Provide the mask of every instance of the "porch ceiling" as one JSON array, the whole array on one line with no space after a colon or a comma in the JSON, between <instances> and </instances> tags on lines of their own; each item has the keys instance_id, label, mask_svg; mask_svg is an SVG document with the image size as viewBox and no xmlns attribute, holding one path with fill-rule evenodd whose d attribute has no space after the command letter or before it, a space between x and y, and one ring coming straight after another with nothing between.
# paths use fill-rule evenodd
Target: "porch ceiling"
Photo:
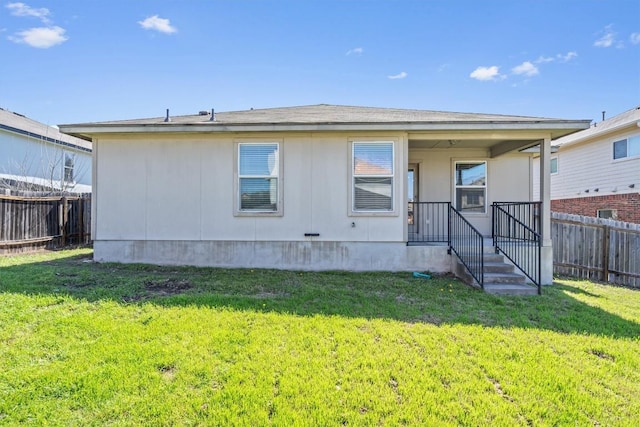
<instances>
[{"instance_id":1,"label":"porch ceiling","mask_svg":"<svg viewBox=\"0 0 640 427\"><path fill-rule=\"evenodd\" d=\"M409 149L486 149L490 158L494 158L509 153L524 150L539 145L547 138L552 140L576 132L575 128L560 126L555 127L549 126L545 127L523 126L514 127L494 126L484 129L471 129L418 131L408 132Z\"/></svg>"},{"instance_id":2,"label":"porch ceiling","mask_svg":"<svg viewBox=\"0 0 640 427\"><path fill-rule=\"evenodd\" d=\"M543 140L539 138L522 140L502 139L458 139L454 138L448 139L415 139L410 137L409 142L409 149L486 149L489 153L490 157L496 157L510 152L523 150L540 144Z\"/></svg>"}]
</instances>

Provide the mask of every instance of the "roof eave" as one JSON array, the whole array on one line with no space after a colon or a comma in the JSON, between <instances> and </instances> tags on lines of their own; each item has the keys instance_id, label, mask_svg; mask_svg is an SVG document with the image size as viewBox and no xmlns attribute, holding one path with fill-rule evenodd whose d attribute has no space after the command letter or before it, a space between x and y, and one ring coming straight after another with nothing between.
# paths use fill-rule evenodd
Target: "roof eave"
<instances>
[{"instance_id":1,"label":"roof eave","mask_svg":"<svg viewBox=\"0 0 640 427\"><path fill-rule=\"evenodd\" d=\"M599 130L596 126L594 131L589 133L588 135L582 135L578 134L573 136L570 140L565 142L559 141L554 145L558 146L559 148L572 146L583 142L588 141L594 140L602 137L606 135L614 133L627 129L631 130L637 127L640 127L640 120L636 119L631 121L619 124L619 125L608 127ZM594 128L589 127L590 130Z\"/></svg>"},{"instance_id":2,"label":"roof eave","mask_svg":"<svg viewBox=\"0 0 640 427\"><path fill-rule=\"evenodd\" d=\"M85 139L95 135L121 133L194 133L255 132L281 132L296 131L303 132L328 131L449 131L527 130L556 131L562 136L581 130L589 128L590 120L563 121L481 122L406 122L384 123L259 123L255 124L239 123L163 123L141 124L99 124L59 125L60 131L64 133Z\"/></svg>"}]
</instances>

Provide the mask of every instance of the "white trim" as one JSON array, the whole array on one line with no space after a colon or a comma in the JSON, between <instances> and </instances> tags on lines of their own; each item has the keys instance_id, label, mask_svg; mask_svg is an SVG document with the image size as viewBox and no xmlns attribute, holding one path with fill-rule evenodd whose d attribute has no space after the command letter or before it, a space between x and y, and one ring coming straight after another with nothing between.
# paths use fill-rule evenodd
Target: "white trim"
<instances>
[{"instance_id":1,"label":"white trim","mask_svg":"<svg viewBox=\"0 0 640 427\"><path fill-rule=\"evenodd\" d=\"M559 172L559 156L554 156L550 158L550 174L553 175L557 175ZM551 162L554 160L556 160L556 170L557 171L553 172L553 168L551 166Z\"/></svg>"},{"instance_id":2,"label":"white trim","mask_svg":"<svg viewBox=\"0 0 640 427\"><path fill-rule=\"evenodd\" d=\"M348 214L350 216L398 216L397 205L397 190L398 168L396 162L398 157L396 153L398 145L398 138L364 138L349 138L349 159L348 163L349 169ZM393 170L391 175L360 175L364 177L368 176L384 178L391 178L391 210L355 210L355 200L354 191L356 174L354 170L355 166L354 160L355 152L355 145L359 143L376 144L392 144L392 155L391 164Z\"/></svg>"},{"instance_id":3,"label":"white trim","mask_svg":"<svg viewBox=\"0 0 640 427\"><path fill-rule=\"evenodd\" d=\"M640 158L640 153L633 155L629 155L630 147L630 139L632 138L636 139L638 144L640 144L640 134L632 134L622 138L616 138L612 139L610 143L612 159L612 162L615 163L627 160L635 159ZM626 149L627 155L619 158L615 158L615 143L623 141L627 142L626 143Z\"/></svg>"},{"instance_id":4,"label":"white trim","mask_svg":"<svg viewBox=\"0 0 640 427\"><path fill-rule=\"evenodd\" d=\"M234 140L234 171L233 212L233 216L244 217L270 217L275 216L280 217L284 215L283 179L284 147L283 139L264 138L256 139L247 139L243 138ZM239 151L241 145L268 145L274 143L277 147L278 162L276 175L270 175L277 179L277 189L276 210L242 210L240 204L240 187L239 182L241 178L240 172L240 158ZM251 178L252 176L247 175L242 178ZM264 176L259 177L264 179Z\"/></svg>"},{"instance_id":5,"label":"white trim","mask_svg":"<svg viewBox=\"0 0 640 427\"><path fill-rule=\"evenodd\" d=\"M61 169L61 180L62 186L66 189L72 188L77 184L76 177L76 161L77 153L67 150L62 150ZM66 173L67 167L66 163L67 157L68 156L72 159L71 171L72 179L69 181L66 180Z\"/></svg>"},{"instance_id":6,"label":"white trim","mask_svg":"<svg viewBox=\"0 0 640 427\"><path fill-rule=\"evenodd\" d=\"M153 124L149 123L133 124L77 124L59 125L61 132L70 135L92 135L110 133L146 133L219 132L304 131L372 131L431 131L435 130L448 131L486 131L492 133L496 131L530 130L546 132L556 130L565 135L581 130L588 129L590 125L591 120L567 120L531 122L504 122L490 121L486 122L460 121L444 121L430 122L388 122L366 123L293 123L271 124L260 123L256 124L240 123L161 123ZM562 135L551 135L556 139Z\"/></svg>"},{"instance_id":7,"label":"white trim","mask_svg":"<svg viewBox=\"0 0 640 427\"><path fill-rule=\"evenodd\" d=\"M489 191L488 181L489 169L489 163L487 159L480 160L476 158L477 159L453 159L453 174L452 181L453 183L452 188L453 192L452 197L452 205L464 215L477 216L487 216L489 213L488 207ZM457 169L456 165L460 163L478 163L476 164L484 163L485 167L484 186L474 185L457 185L456 176ZM458 188L475 189L484 189L484 209L482 212L464 211L460 210L457 205L457 192Z\"/></svg>"}]
</instances>

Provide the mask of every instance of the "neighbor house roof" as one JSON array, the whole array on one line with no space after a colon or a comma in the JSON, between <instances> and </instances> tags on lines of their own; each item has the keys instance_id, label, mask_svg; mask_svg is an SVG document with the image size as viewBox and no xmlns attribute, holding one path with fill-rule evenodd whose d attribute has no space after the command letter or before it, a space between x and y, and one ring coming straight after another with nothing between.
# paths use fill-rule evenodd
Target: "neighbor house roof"
<instances>
[{"instance_id":1,"label":"neighbor house roof","mask_svg":"<svg viewBox=\"0 0 640 427\"><path fill-rule=\"evenodd\" d=\"M89 139L93 134L110 133L164 132L209 132L296 131L385 130L419 131L440 130L502 130L517 129L550 130L555 138L589 127L590 120L568 120L547 118L490 114L463 113L423 110L362 107L320 104L306 106L260 109L214 113L203 111L198 114L181 116L170 116L142 119L59 125L62 132Z\"/></svg>"},{"instance_id":2,"label":"neighbor house roof","mask_svg":"<svg viewBox=\"0 0 640 427\"><path fill-rule=\"evenodd\" d=\"M553 145L561 147L567 146L606 135L626 128L638 128L640 125L640 105L625 112L595 124L588 129L566 136L555 141Z\"/></svg>"},{"instance_id":3,"label":"neighbor house roof","mask_svg":"<svg viewBox=\"0 0 640 427\"><path fill-rule=\"evenodd\" d=\"M91 152L92 146L91 142L62 133L57 128L38 122L18 113L13 112L0 108L0 130L10 132L43 141L72 148L83 151Z\"/></svg>"}]
</instances>

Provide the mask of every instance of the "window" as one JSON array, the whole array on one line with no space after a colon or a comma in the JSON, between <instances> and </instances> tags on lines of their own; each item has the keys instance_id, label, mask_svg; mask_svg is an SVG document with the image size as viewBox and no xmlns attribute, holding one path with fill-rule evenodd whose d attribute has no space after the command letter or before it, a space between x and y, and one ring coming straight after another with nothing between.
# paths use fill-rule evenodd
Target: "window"
<instances>
[{"instance_id":1,"label":"window","mask_svg":"<svg viewBox=\"0 0 640 427\"><path fill-rule=\"evenodd\" d=\"M555 174L558 173L558 158L556 157L554 157L550 159L550 172L551 174Z\"/></svg>"},{"instance_id":2,"label":"window","mask_svg":"<svg viewBox=\"0 0 640 427\"><path fill-rule=\"evenodd\" d=\"M486 213L486 162L483 161L479 162L455 162L455 193L456 207L460 212L475 213Z\"/></svg>"},{"instance_id":3,"label":"window","mask_svg":"<svg viewBox=\"0 0 640 427\"><path fill-rule=\"evenodd\" d=\"M623 158L640 156L640 136L634 136L626 139L615 141L613 144L613 159L621 159Z\"/></svg>"},{"instance_id":4,"label":"window","mask_svg":"<svg viewBox=\"0 0 640 427\"><path fill-rule=\"evenodd\" d=\"M617 214L617 210L613 209L598 209L597 212L597 217L599 218L612 219L616 220L618 216Z\"/></svg>"},{"instance_id":5,"label":"window","mask_svg":"<svg viewBox=\"0 0 640 427\"><path fill-rule=\"evenodd\" d=\"M277 212L279 208L279 143L238 143L238 203L240 212Z\"/></svg>"},{"instance_id":6,"label":"window","mask_svg":"<svg viewBox=\"0 0 640 427\"><path fill-rule=\"evenodd\" d=\"M354 212L391 212L394 208L393 196L394 172L394 143L390 141L372 141L368 142L352 142L353 188L352 207Z\"/></svg>"},{"instance_id":7,"label":"window","mask_svg":"<svg viewBox=\"0 0 640 427\"><path fill-rule=\"evenodd\" d=\"M63 181L65 185L74 183L74 171L75 155L67 153L65 153L64 156L63 177Z\"/></svg>"}]
</instances>

